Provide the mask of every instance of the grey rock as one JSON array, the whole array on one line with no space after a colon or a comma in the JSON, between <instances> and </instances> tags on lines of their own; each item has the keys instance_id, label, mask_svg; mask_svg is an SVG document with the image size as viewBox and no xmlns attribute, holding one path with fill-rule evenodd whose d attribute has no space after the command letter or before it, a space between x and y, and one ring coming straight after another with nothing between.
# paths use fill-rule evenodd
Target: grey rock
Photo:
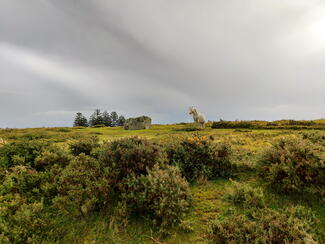
<instances>
[{"instance_id":1,"label":"grey rock","mask_svg":"<svg viewBox=\"0 0 325 244\"><path fill-rule=\"evenodd\" d=\"M127 119L125 123L124 128L126 130L134 130L149 129L152 121L150 117L146 116L140 116L142 117L131 118Z\"/></svg>"}]
</instances>

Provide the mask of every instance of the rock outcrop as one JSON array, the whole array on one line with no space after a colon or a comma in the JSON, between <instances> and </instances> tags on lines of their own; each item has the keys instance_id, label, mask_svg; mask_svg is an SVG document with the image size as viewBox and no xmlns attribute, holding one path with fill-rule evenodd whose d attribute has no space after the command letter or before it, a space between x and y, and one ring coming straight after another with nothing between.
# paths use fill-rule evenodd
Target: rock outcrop
<instances>
[{"instance_id":1,"label":"rock outcrop","mask_svg":"<svg viewBox=\"0 0 325 244\"><path fill-rule=\"evenodd\" d=\"M146 116L140 116L142 117L131 118L127 119L124 125L124 129L127 130L134 130L149 129L152 121L150 117Z\"/></svg>"}]
</instances>

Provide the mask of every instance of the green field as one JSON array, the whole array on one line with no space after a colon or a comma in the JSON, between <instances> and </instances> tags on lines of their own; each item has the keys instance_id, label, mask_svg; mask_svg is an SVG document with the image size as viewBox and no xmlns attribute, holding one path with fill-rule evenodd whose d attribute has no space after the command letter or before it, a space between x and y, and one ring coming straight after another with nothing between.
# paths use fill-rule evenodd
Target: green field
<instances>
[{"instance_id":1,"label":"green field","mask_svg":"<svg viewBox=\"0 0 325 244\"><path fill-rule=\"evenodd\" d=\"M59 219L60 225L64 227L64 231L61 230L59 243L162 243L178 244L185 243L213 243L210 228L211 222L217 219L225 219L234 208L240 213L245 213L246 209L241 209L226 199L225 195L233 190L233 180L254 187L261 187L264 193L266 205L271 209L280 210L290 206L301 205L311 209L314 213L318 221L314 228L317 229L319 243L325 243L325 207L324 196L320 196L310 193L304 193L280 194L266 189L263 182L258 176L256 170L256 164L263 150L270 147L273 143L282 138L301 137L316 134L320 138L318 143L323 146L324 154L325 131L274 129L270 130L264 129L213 129L209 126L203 130L196 131L193 124L178 124L174 125L153 125L150 130L128 131L120 127L108 128L48 128L26 129L0 129L0 146L21 140L44 141L66 149L69 143L91 136L97 136L101 144L106 141L113 141L121 138L137 136L163 145L196 135L208 138L216 144L221 143L226 143L230 145L233 153L230 159L240 167L231 177L217 178L213 180L202 180L191 184L190 187L193 198L193 206L184 220L186 227L172 229L170 234L165 236L160 234L156 229L152 227L145 217L132 218L125 229L117 229L113 227L109 216L103 212L96 212L82 218L72 219ZM324 186L320 185L321 190L324 190Z\"/></svg>"}]
</instances>

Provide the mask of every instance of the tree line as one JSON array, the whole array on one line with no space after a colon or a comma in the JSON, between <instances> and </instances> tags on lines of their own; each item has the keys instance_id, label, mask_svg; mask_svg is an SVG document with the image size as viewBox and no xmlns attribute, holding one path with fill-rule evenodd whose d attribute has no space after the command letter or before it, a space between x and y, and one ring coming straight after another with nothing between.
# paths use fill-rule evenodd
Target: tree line
<instances>
[{"instance_id":1,"label":"tree line","mask_svg":"<svg viewBox=\"0 0 325 244\"><path fill-rule=\"evenodd\" d=\"M101 111L100 109L96 109L92 115L90 116L89 120L80 112L77 113L74 122L73 126L82 126L86 127L91 126L98 126L100 125L110 127L118 126L122 126L124 125L126 120L124 116L123 115L119 115L114 111L110 113L106 111L102 112Z\"/></svg>"}]
</instances>

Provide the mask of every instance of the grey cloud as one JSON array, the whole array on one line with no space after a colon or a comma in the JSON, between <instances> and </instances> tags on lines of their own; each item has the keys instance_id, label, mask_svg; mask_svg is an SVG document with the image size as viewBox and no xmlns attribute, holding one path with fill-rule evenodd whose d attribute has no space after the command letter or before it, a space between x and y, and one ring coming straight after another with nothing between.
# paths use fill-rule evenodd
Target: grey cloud
<instances>
[{"instance_id":1,"label":"grey cloud","mask_svg":"<svg viewBox=\"0 0 325 244\"><path fill-rule=\"evenodd\" d=\"M324 117L325 94L325 73L323 66L325 59L325 34L322 27L325 23L325 4L318 0L250 0L208 1L184 0L173 1L157 0L92 0L31 0L25 3L18 0L2 0L0 4L0 113L7 115L0 119L0 126L12 127L70 125L76 110L88 114L96 107L119 111L127 116L146 114L153 116L155 122L165 123L190 120L186 110L189 105L196 105L211 119L276 119L285 118L308 119ZM26 119L20 121L18 114L20 107Z\"/></svg>"}]
</instances>

